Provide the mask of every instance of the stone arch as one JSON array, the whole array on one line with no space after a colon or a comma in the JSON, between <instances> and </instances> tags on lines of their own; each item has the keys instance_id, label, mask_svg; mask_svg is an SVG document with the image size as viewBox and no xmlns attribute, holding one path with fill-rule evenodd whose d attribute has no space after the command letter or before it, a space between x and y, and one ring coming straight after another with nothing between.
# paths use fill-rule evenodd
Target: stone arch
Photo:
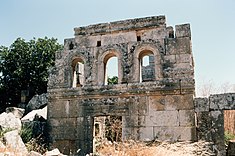
<instances>
[{"instance_id":1,"label":"stone arch","mask_svg":"<svg viewBox=\"0 0 235 156\"><path fill-rule=\"evenodd\" d=\"M86 75L85 70L86 72L85 67L85 63L86 65L84 57L76 55L72 57L71 57L69 64L69 72L70 78L69 78L71 82L70 84L71 84L70 86L74 88L79 87L81 87L85 85L85 73Z\"/></svg>"},{"instance_id":2,"label":"stone arch","mask_svg":"<svg viewBox=\"0 0 235 156\"><path fill-rule=\"evenodd\" d=\"M140 82L141 78L140 77L140 59L142 59L144 55L153 54L154 60L154 79L152 80L160 80L162 77L162 71L161 60L161 56L160 52L159 47L151 43L143 43L139 45L135 48L134 55L134 60L133 65L134 63L133 74L133 78L134 82Z\"/></svg>"},{"instance_id":3,"label":"stone arch","mask_svg":"<svg viewBox=\"0 0 235 156\"><path fill-rule=\"evenodd\" d=\"M99 85L103 85L105 84L104 81L105 83L106 65L107 63L110 58L115 56L116 58L117 56L118 62L118 83L122 83L121 82L123 75L122 68L121 64L122 66L121 59L122 61L121 57L122 58L121 54L118 50L114 49L110 49L106 50L102 53L101 54L98 58L98 83Z\"/></svg>"}]
</instances>

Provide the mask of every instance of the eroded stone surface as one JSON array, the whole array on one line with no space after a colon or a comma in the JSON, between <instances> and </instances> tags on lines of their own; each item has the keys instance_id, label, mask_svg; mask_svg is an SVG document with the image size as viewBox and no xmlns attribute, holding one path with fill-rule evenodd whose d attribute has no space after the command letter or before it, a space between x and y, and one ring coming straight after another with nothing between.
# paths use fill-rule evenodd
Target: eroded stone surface
<instances>
[{"instance_id":1,"label":"eroded stone surface","mask_svg":"<svg viewBox=\"0 0 235 156\"><path fill-rule=\"evenodd\" d=\"M93 131L94 117L101 116L122 116L122 139L150 140L154 139L161 134L162 139L175 141L180 140L195 140L194 105L193 106L194 84L194 68L191 44L190 24L176 25L175 32L172 26L166 26L165 20L165 16L154 16L145 18L133 19L108 23L99 24L75 28L75 37L70 39L65 39L63 50L56 53L55 67L50 72L48 87L48 119L50 127L50 133L53 147L57 147L61 150L66 147L66 154L70 152L74 153L80 148L80 155L92 152ZM108 59L114 56L118 57L118 69L112 69L118 71L118 84L114 85L106 85L106 66ZM149 65L145 66L141 63L144 56L149 56Z\"/></svg>"}]
</instances>

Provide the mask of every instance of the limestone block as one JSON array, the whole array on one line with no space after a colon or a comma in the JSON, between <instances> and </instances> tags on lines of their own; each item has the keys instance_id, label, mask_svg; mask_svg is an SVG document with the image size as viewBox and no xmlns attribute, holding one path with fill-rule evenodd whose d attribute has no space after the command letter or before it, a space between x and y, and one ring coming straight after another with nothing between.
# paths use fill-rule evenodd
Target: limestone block
<instances>
[{"instance_id":1,"label":"limestone block","mask_svg":"<svg viewBox=\"0 0 235 156\"><path fill-rule=\"evenodd\" d=\"M137 115L146 115L148 111L148 104L147 97L145 96L139 96L141 97L137 97L133 100L132 101L131 103L130 101L129 108L129 112L130 110L129 114L134 115L132 114Z\"/></svg>"},{"instance_id":2,"label":"limestone block","mask_svg":"<svg viewBox=\"0 0 235 156\"><path fill-rule=\"evenodd\" d=\"M16 116L11 113L7 113L3 112L5 113L0 114L0 125L3 130L6 129L15 129L20 130L22 125L20 119L15 117Z\"/></svg>"},{"instance_id":3,"label":"limestone block","mask_svg":"<svg viewBox=\"0 0 235 156\"><path fill-rule=\"evenodd\" d=\"M10 113L10 112L14 114L16 116L14 117L21 118L22 118L24 114L25 110L25 109L14 107L7 107L6 109L6 113Z\"/></svg>"},{"instance_id":4,"label":"limestone block","mask_svg":"<svg viewBox=\"0 0 235 156\"><path fill-rule=\"evenodd\" d=\"M215 138L213 139L220 141L218 140L223 140L224 138L224 115L222 110L220 111L212 111L210 112L212 124L213 131L212 132L212 138Z\"/></svg>"},{"instance_id":5,"label":"limestone block","mask_svg":"<svg viewBox=\"0 0 235 156\"><path fill-rule=\"evenodd\" d=\"M60 149L55 148L57 149L50 150L52 151L47 151L47 152L43 154L46 156L51 156L60 155L61 154L59 150Z\"/></svg>"},{"instance_id":6,"label":"limestone block","mask_svg":"<svg viewBox=\"0 0 235 156\"><path fill-rule=\"evenodd\" d=\"M230 156L235 155L235 140L230 140L228 146L227 150L227 154Z\"/></svg>"},{"instance_id":7,"label":"limestone block","mask_svg":"<svg viewBox=\"0 0 235 156\"><path fill-rule=\"evenodd\" d=\"M200 112L209 111L209 102L208 98L195 98L194 101L195 110L196 112Z\"/></svg>"},{"instance_id":8,"label":"limestone block","mask_svg":"<svg viewBox=\"0 0 235 156\"><path fill-rule=\"evenodd\" d=\"M196 128L194 127L178 127L174 129L176 132L176 133L179 137L178 136L178 141L195 141L196 139Z\"/></svg>"},{"instance_id":9,"label":"limestone block","mask_svg":"<svg viewBox=\"0 0 235 156\"><path fill-rule=\"evenodd\" d=\"M149 110L150 112L155 111L163 111L165 108L165 97L163 96L164 97L160 96L149 96Z\"/></svg>"},{"instance_id":10,"label":"limestone block","mask_svg":"<svg viewBox=\"0 0 235 156\"><path fill-rule=\"evenodd\" d=\"M162 127L154 127L153 132L154 130L154 138L159 139L157 140L172 141L177 141L178 139L174 131L174 127L164 127L160 126Z\"/></svg>"},{"instance_id":11,"label":"limestone block","mask_svg":"<svg viewBox=\"0 0 235 156\"><path fill-rule=\"evenodd\" d=\"M160 140L177 141L194 141L196 137L196 134L195 127L154 127L154 137Z\"/></svg>"},{"instance_id":12,"label":"limestone block","mask_svg":"<svg viewBox=\"0 0 235 156\"><path fill-rule=\"evenodd\" d=\"M165 57L164 55L164 60L167 61L168 59L169 63L175 64L173 63L176 63L176 55L166 55Z\"/></svg>"},{"instance_id":13,"label":"limestone block","mask_svg":"<svg viewBox=\"0 0 235 156\"><path fill-rule=\"evenodd\" d=\"M174 64L174 69L192 69L193 68L192 64L191 64L188 62L179 62L181 63Z\"/></svg>"},{"instance_id":14,"label":"limestone block","mask_svg":"<svg viewBox=\"0 0 235 156\"><path fill-rule=\"evenodd\" d=\"M140 140L145 141L149 141L154 140L153 131L153 127L140 127L139 133L140 137Z\"/></svg>"},{"instance_id":15,"label":"limestone block","mask_svg":"<svg viewBox=\"0 0 235 156\"><path fill-rule=\"evenodd\" d=\"M193 100L193 95L189 94L184 94L186 95L166 95L165 98L165 110L187 110L194 109Z\"/></svg>"},{"instance_id":16,"label":"limestone block","mask_svg":"<svg viewBox=\"0 0 235 156\"><path fill-rule=\"evenodd\" d=\"M231 109L235 109L235 93L228 93L224 94L220 94L212 95L209 97L209 103L210 101L209 105L211 110L216 110Z\"/></svg>"},{"instance_id":17,"label":"limestone block","mask_svg":"<svg viewBox=\"0 0 235 156\"><path fill-rule=\"evenodd\" d=\"M186 37L182 38L168 38L166 44L166 49L167 55L181 54L185 54L189 53L190 55L191 51L191 42L189 37Z\"/></svg>"},{"instance_id":18,"label":"limestone block","mask_svg":"<svg viewBox=\"0 0 235 156\"><path fill-rule=\"evenodd\" d=\"M73 115L72 116L77 113L74 113L79 109L74 109L76 108L76 104L74 103L72 103L72 108L71 110L70 106L71 108L70 103L68 100L59 100L61 101L57 100L59 101L55 101L53 105L49 104L48 107L48 112L49 116L58 117L70 117L70 112L73 111Z\"/></svg>"},{"instance_id":19,"label":"limestone block","mask_svg":"<svg viewBox=\"0 0 235 156\"><path fill-rule=\"evenodd\" d=\"M180 96L176 95L166 95L165 98L165 110L177 110L178 108L177 109L178 103L182 103L180 102L182 101Z\"/></svg>"},{"instance_id":20,"label":"limestone block","mask_svg":"<svg viewBox=\"0 0 235 156\"><path fill-rule=\"evenodd\" d=\"M195 124L195 114L194 110L179 110L179 118L180 126L194 126Z\"/></svg>"},{"instance_id":21,"label":"limestone block","mask_svg":"<svg viewBox=\"0 0 235 156\"><path fill-rule=\"evenodd\" d=\"M198 140L204 140L209 142L212 141L212 137L211 135L213 130L211 126L212 126L211 123L212 123L210 113L209 111L201 112L202 111L198 112L197 111L196 117L197 115L197 132Z\"/></svg>"},{"instance_id":22,"label":"limestone block","mask_svg":"<svg viewBox=\"0 0 235 156\"><path fill-rule=\"evenodd\" d=\"M188 54L182 54L176 55L176 62L179 63L188 63L192 64L192 55L187 53Z\"/></svg>"},{"instance_id":23,"label":"limestone block","mask_svg":"<svg viewBox=\"0 0 235 156\"><path fill-rule=\"evenodd\" d=\"M77 127L77 119L75 118L57 118L55 119L51 119L49 120L50 124L50 125L52 128L51 133L52 133L54 138L59 139L63 138L70 139L74 139L76 135L76 128L73 127Z\"/></svg>"},{"instance_id":24,"label":"limestone block","mask_svg":"<svg viewBox=\"0 0 235 156\"><path fill-rule=\"evenodd\" d=\"M145 126L146 124L146 118L148 117L144 116L139 116L134 115L130 116L123 116L122 119L122 125L125 127L136 127Z\"/></svg>"},{"instance_id":25,"label":"limestone block","mask_svg":"<svg viewBox=\"0 0 235 156\"><path fill-rule=\"evenodd\" d=\"M122 33L112 34L102 35L101 38L101 44L104 45L109 45L114 43L118 44L123 43L136 41L136 32L134 31L130 31L132 32L128 32Z\"/></svg>"},{"instance_id":26,"label":"limestone block","mask_svg":"<svg viewBox=\"0 0 235 156\"><path fill-rule=\"evenodd\" d=\"M21 120L22 122L33 121L34 120L36 116L41 117L46 120L47 118L47 106L42 109L33 110L24 116Z\"/></svg>"},{"instance_id":27,"label":"limestone block","mask_svg":"<svg viewBox=\"0 0 235 156\"><path fill-rule=\"evenodd\" d=\"M29 112L36 109L39 109L47 105L48 101L48 94L46 93L40 95L36 95L31 99L26 107L26 112Z\"/></svg>"},{"instance_id":28,"label":"limestone block","mask_svg":"<svg viewBox=\"0 0 235 156\"><path fill-rule=\"evenodd\" d=\"M122 130L122 139L125 140L131 140L129 139L133 140L137 140L138 139L140 134L139 133L139 127L123 127Z\"/></svg>"},{"instance_id":29,"label":"limestone block","mask_svg":"<svg viewBox=\"0 0 235 156\"><path fill-rule=\"evenodd\" d=\"M146 126L151 126L149 127L154 126L179 126L179 116L178 111L158 111L154 112L154 115L152 115L146 116Z\"/></svg>"},{"instance_id":30,"label":"limestone block","mask_svg":"<svg viewBox=\"0 0 235 156\"><path fill-rule=\"evenodd\" d=\"M158 28L150 30L145 31L141 36L143 37L140 39L145 40L151 39L154 40L161 40L161 39L166 37L164 36L167 36L166 32L164 31L163 30L162 27Z\"/></svg>"},{"instance_id":31,"label":"limestone block","mask_svg":"<svg viewBox=\"0 0 235 156\"><path fill-rule=\"evenodd\" d=\"M27 155L28 152L25 145L24 144L19 134L18 135L18 130L13 130L15 131L11 131L4 134L4 138L6 142L6 147L9 147L7 148L12 149L16 151L16 152L19 151L25 155Z\"/></svg>"},{"instance_id":32,"label":"limestone block","mask_svg":"<svg viewBox=\"0 0 235 156\"><path fill-rule=\"evenodd\" d=\"M39 153L34 151L30 151L27 156L44 156Z\"/></svg>"},{"instance_id":33,"label":"limestone block","mask_svg":"<svg viewBox=\"0 0 235 156\"><path fill-rule=\"evenodd\" d=\"M180 25L176 25L175 28L175 32L176 38L187 37L191 37L190 24L184 24Z\"/></svg>"}]
</instances>

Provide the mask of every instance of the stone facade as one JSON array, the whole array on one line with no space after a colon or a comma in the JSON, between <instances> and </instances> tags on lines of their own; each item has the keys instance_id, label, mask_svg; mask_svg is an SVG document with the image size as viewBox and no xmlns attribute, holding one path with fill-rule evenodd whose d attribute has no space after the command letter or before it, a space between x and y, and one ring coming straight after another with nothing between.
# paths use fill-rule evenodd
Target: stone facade
<instances>
[{"instance_id":1,"label":"stone facade","mask_svg":"<svg viewBox=\"0 0 235 156\"><path fill-rule=\"evenodd\" d=\"M196 98L194 99L196 116L197 116L197 132L198 140L204 140L209 141L214 143L214 149L217 153L217 155L225 155L226 151L225 152L224 137L224 110L235 110L235 93L227 93L225 94L220 94L212 95L207 98Z\"/></svg>"},{"instance_id":2,"label":"stone facade","mask_svg":"<svg viewBox=\"0 0 235 156\"><path fill-rule=\"evenodd\" d=\"M179 141L184 140L196 140L195 118L193 98L195 88L194 83L194 68L191 44L191 33L189 24L175 25L175 33L172 27L165 24L165 16L155 16L153 17L141 18L93 25L75 28L75 37L64 41L64 50L57 52L56 55L55 67L51 70L48 85L49 100L48 105L48 120L50 127L50 134L53 147L58 147L64 154L82 155L92 152L93 148L94 121L94 117L114 115L115 116L122 116L122 139L151 140L157 138L161 140ZM106 71L106 62L113 56L118 57L118 85L105 85ZM152 76L148 76L148 81L143 81L145 71L141 63L144 56L151 56L151 69ZM77 64L83 64L82 71L77 72Z\"/></svg>"}]
</instances>

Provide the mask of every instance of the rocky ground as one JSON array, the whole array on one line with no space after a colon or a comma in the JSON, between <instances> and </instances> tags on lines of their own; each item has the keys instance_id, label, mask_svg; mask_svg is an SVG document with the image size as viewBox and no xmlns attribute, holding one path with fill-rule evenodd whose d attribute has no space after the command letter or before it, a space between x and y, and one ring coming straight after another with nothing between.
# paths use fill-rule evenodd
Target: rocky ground
<instances>
[{"instance_id":1,"label":"rocky ground","mask_svg":"<svg viewBox=\"0 0 235 156\"><path fill-rule=\"evenodd\" d=\"M6 111L0 114L0 156L43 156L41 155L48 156L64 156L58 149L56 149L49 151L47 150L46 141L45 129L47 117L47 94L43 94L39 96L38 95L34 96L24 108L10 107L7 108Z\"/></svg>"}]
</instances>

